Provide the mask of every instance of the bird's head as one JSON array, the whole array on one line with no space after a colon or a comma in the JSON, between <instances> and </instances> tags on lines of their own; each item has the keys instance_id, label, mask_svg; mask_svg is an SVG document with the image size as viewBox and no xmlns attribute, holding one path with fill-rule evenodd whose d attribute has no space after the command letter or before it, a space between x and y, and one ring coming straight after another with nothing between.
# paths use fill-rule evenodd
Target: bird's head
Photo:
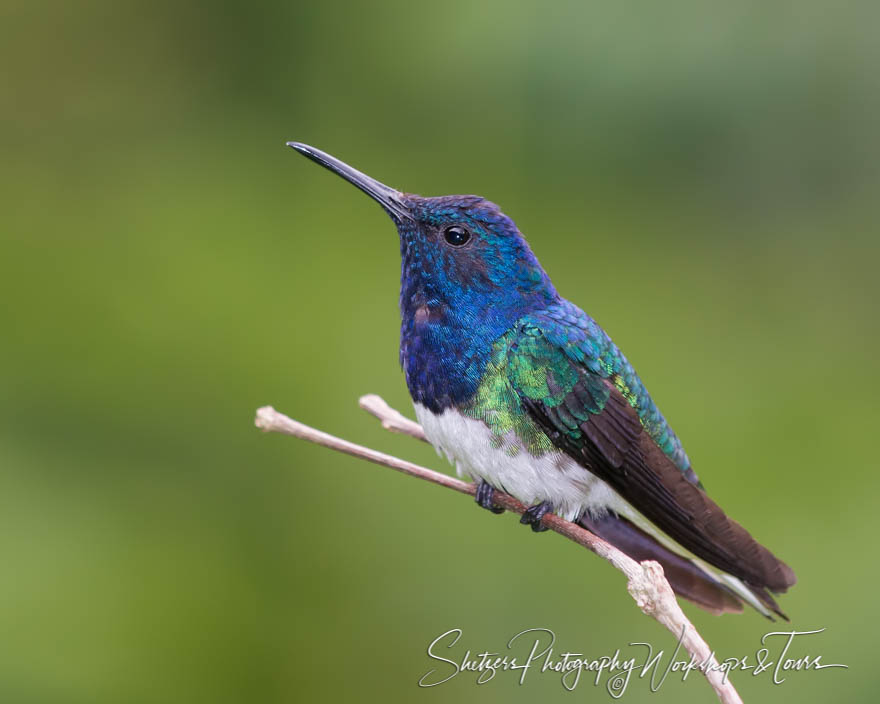
<instances>
[{"instance_id":1,"label":"bird's head","mask_svg":"<svg viewBox=\"0 0 880 704\"><path fill-rule=\"evenodd\" d=\"M289 146L347 180L377 201L395 222L400 236L404 293L419 297L421 301L411 301L417 306L486 308L488 316L508 307L523 311L531 301L547 303L556 297L554 288L513 221L493 203L473 195L426 197L400 192L381 183L320 150L300 143L290 142Z\"/></svg>"}]
</instances>

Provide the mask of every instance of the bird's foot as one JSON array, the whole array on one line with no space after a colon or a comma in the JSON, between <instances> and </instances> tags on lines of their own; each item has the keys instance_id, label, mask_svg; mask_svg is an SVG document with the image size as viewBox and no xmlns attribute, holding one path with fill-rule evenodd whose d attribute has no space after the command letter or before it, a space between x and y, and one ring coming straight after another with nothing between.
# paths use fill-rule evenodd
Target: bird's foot
<instances>
[{"instance_id":1,"label":"bird's foot","mask_svg":"<svg viewBox=\"0 0 880 704\"><path fill-rule=\"evenodd\" d=\"M493 501L494 495L494 488L486 482L481 480L478 485L475 494L475 500L478 505L496 514L500 514L504 512L504 508L494 505Z\"/></svg>"},{"instance_id":2,"label":"bird's foot","mask_svg":"<svg viewBox=\"0 0 880 704\"><path fill-rule=\"evenodd\" d=\"M549 501L544 501L527 509L522 515L520 521L523 524L530 525L534 532L542 532L548 530L547 526L543 525L542 520L543 516L552 510L552 506Z\"/></svg>"}]
</instances>

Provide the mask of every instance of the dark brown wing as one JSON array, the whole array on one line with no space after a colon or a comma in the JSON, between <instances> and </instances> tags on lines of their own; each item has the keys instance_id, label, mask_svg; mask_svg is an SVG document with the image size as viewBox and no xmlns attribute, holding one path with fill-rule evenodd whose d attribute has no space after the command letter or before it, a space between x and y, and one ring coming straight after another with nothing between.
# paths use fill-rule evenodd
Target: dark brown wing
<instances>
[{"instance_id":1,"label":"dark brown wing","mask_svg":"<svg viewBox=\"0 0 880 704\"><path fill-rule=\"evenodd\" d=\"M517 389L522 405L556 446L594 474L604 480L637 510L664 532L696 556L745 582L768 607L779 610L764 589L782 593L796 581L793 571L758 542L737 522L729 518L702 489L690 482L643 428L636 411L612 383L567 359L556 357L551 365L537 364L532 372L543 369L548 378L545 388L551 391L549 395L530 393L528 388ZM561 364L567 365L566 370L556 368ZM545 356L540 362L551 361Z\"/></svg>"}]
</instances>

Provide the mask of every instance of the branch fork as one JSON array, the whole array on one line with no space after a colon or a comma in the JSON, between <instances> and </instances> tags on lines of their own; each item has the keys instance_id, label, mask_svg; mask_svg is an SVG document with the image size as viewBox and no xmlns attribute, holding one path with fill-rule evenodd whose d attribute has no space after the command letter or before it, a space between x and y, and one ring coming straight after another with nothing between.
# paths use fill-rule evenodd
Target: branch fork
<instances>
[{"instance_id":1,"label":"branch fork","mask_svg":"<svg viewBox=\"0 0 880 704\"><path fill-rule=\"evenodd\" d=\"M541 520L544 525L605 559L626 576L628 591L641 611L656 620L674 635L691 657L692 662L706 664L701 670L722 704L743 704L737 691L721 669L713 652L682 610L663 572L662 566L655 561L638 562L588 530L548 512ZM404 460L339 438L296 421L267 405L256 410L255 426L265 432L275 432L289 435L402 472L411 476L474 496L476 489L475 485ZM360 397L359 406L379 419L384 429L428 442L421 426L392 408L380 396L371 394ZM493 503L520 515L528 508L509 494L496 490L493 496Z\"/></svg>"}]
</instances>

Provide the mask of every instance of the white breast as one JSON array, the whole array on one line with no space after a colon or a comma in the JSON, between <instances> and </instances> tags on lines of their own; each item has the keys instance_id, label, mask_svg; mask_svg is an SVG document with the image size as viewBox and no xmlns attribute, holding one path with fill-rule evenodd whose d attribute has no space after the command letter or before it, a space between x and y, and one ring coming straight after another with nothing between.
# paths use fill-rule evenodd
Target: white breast
<instances>
[{"instance_id":1,"label":"white breast","mask_svg":"<svg viewBox=\"0 0 880 704\"><path fill-rule=\"evenodd\" d=\"M435 414L420 404L415 404L416 415L428 439L438 452L442 452L456 467L458 474L474 480L483 479L494 487L507 492L529 506L549 500L558 516L574 521L586 510L598 516L610 508L626 516L633 510L604 482L561 452L549 452L537 457L531 455L513 431L499 440L482 421L467 417L453 409L448 409L441 414Z\"/></svg>"}]
</instances>

